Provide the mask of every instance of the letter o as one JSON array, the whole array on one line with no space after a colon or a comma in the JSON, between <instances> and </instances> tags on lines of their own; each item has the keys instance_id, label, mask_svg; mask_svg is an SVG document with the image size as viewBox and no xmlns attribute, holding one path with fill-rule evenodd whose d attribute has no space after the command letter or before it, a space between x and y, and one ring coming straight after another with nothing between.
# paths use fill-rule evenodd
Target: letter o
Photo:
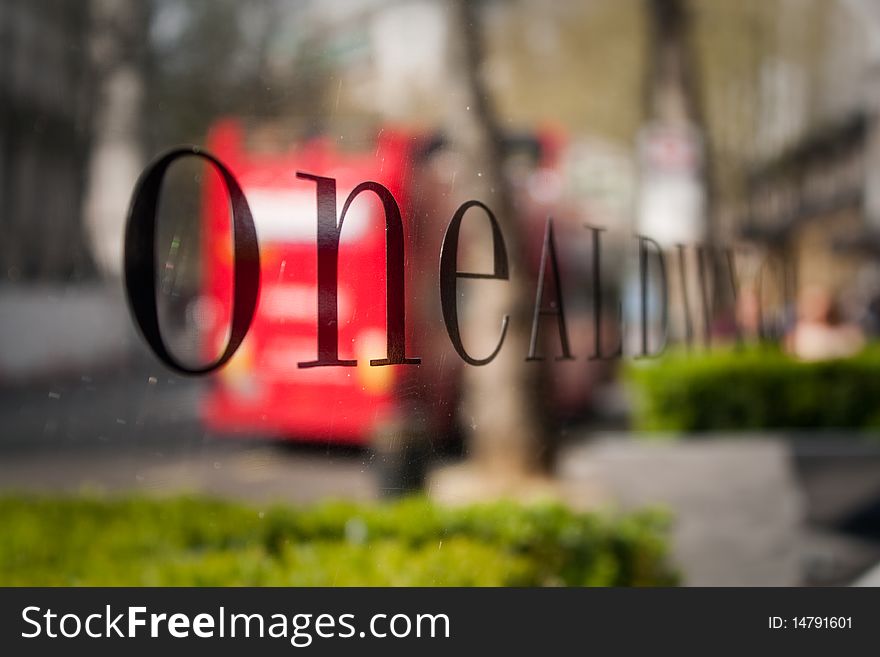
<instances>
[{"instance_id":1,"label":"letter o","mask_svg":"<svg viewBox=\"0 0 880 657\"><path fill-rule=\"evenodd\" d=\"M155 355L170 368L180 373L197 375L209 373L223 366L237 350L247 333L255 312L260 287L260 267L258 242L251 212L241 188L228 168L214 156L195 146L186 146L176 148L160 156L148 166L136 184L127 219L124 243L124 268L126 295L135 322ZM234 255L232 321L230 336L224 351L215 361L203 366L189 367L174 356L163 340L159 323L156 296L156 276L155 245L157 221L156 215L162 183L169 166L178 159L187 156L199 157L209 162L221 176L231 203L233 224L233 251Z\"/></svg>"},{"instance_id":2,"label":"letter o","mask_svg":"<svg viewBox=\"0 0 880 657\"><path fill-rule=\"evenodd\" d=\"M408 616L404 614L396 614L391 620L389 625L392 635L398 638L403 638L409 635L411 628L411 622ZM402 633L398 633L395 628L396 623L398 619L403 619L406 624L406 629Z\"/></svg>"},{"instance_id":3,"label":"letter o","mask_svg":"<svg viewBox=\"0 0 880 657\"><path fill-rule=\"evenodd\" d=\"M74 614L67 614L62 616L60 620L59 627L62 635L66 638L74 638L78 636L81 630L81 622L78 616ZM66 621L73 619L75 628L74 632L69 632L65 629Z\"/></svg>"}]
</instances>

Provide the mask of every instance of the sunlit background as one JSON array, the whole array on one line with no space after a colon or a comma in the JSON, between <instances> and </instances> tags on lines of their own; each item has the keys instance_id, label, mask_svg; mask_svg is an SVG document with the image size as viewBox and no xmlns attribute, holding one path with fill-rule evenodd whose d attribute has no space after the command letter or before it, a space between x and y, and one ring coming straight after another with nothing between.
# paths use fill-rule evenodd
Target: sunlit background
<instances>
[{"instance_id":1,"label":"sunlit background","mask_svg":"<svg viewBox=\"0 0 880 657\"><path fill-rule=\"evenodd\" d=\"M880 381L880 8L870 0L307 0L4 1L0 6L0 520L0 583L409 584L833 585L880 581ZM228 365L207 377L179 376L160 363L139 335L124 294L122 249L128 207L139 175L159 154L186 143L215 154L237 176L253 215L261 253L261 298L250 332ZM233 289L231 215L221 177L202 160L187 157L169 168L157 214L156 293L164 339L178 359L194 367L217 358L228 337ZM296 172L337 179L337 211L357 184L375 180L391 190L401 209L405 234L407 350L421 365L369 367L386 356L385 237L381 203L365 192L345 217L339 253L339 358L357 360L356 367L299 368L317 357L316 184ZM509 259L509 280L459 279L456 295L463 347L476 360L492 354L508 315L503 344L490 364L467 365L451 343L441 310L438 269L444 233L457 207L475 198L496 215ZM493 273L493 236L484 210L472 208L461 226L458 271ZM92 542L108 550L103 560L85 564L65 552Z\"/></svg>"}]
</instances>

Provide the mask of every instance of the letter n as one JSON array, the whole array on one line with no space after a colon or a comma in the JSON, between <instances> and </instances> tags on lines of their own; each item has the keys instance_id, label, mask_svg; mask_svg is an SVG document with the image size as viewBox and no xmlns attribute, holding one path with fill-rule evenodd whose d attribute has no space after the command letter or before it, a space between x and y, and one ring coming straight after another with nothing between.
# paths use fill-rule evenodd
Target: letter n
<instances>
[{"instance_id":1,"label":"letter n","mask_svg":"<svg viewBox=\"0 0 880 657\"><path fill-rule=\"evenodd\" d=\"M372 366L421 363L420 358L406 356L405 333L405 303L404 236L400 209L390 190L376 182L363 182L352 191L345 202L337 223L336 206L336 179L298 172L298 178L316 182L317 202L318 354L317 360L297 363L299 368L306 368L328 366L356 366L357 360L339 359L338 346L338 266L340 237L346 215L351 204L361 192L368 191L375 193L383 205L385 224L386 248L386 319L387 347L386 358L370 360Z\"/></svg>"}]
</instances>

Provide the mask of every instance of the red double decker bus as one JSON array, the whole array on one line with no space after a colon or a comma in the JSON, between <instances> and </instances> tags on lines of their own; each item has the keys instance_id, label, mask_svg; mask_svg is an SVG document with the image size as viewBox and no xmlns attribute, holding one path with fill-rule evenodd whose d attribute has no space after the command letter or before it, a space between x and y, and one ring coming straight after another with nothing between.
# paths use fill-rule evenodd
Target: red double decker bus
<instances>
[{"instance_id":1,"label":"red double decker bus","mask_svg":"<svg viewBox=\"0 0 880 657\"><path fill-rule=\"evenodd\" d=\"M278 437L283 439L365 444L380 426L396 421L395 390L409 374L406 367L370 367L370 359L383 358L386 350L385 239L383 208L373 194L360 194L347 212L339 246L338 293L339 358L357 360L357 367L298 367L298 363L315 360L317 345L317 249L316 192L314 182L297 178L297 171L336 179L339 208L356 185L367 180L379 182L390 190L400 206L407 233L411 155L419 141L405 134L381 130L372 149L345 153L325 138L314 139L278 154L247 149L243 132L234 120L217 123L210 133L207 146L236 176L249 202L260 246L261 264L261 294L251 328L232 360L216 375L202 405L203 422L211 431ZM228 200L220 178L212 177L206 182L203 203L203 294L199 302L205 330L204 353L214 355L227 338L232 292L232 254ZM417 247L407 238L407 253Z\"/></svg>"}]
</instances>

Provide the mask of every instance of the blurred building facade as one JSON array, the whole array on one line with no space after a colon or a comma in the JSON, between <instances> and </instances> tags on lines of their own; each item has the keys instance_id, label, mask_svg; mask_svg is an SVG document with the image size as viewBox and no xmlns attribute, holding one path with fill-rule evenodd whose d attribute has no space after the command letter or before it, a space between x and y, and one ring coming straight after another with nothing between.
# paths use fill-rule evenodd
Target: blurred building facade
<instances>
[{"instance_id":1,"label":"blurred building facade","mask_svg":"<svg viewBox=\"0 0 880 657\"><path fill-rule=\"evenodd\" d=\"M833 3L780 3L773 36L778 51L762 58L756 88L758 118L751 162L744 170L744 201L736 210L738 234L786 264L782 283L787 297L793 301L807 287L823 287L839 297L858 316L880 292L880 270L872 261L880 250L880 207L876 182L880 176L880 130L877 87L880 62L877 45L880 16L875 3L847 0Z\"/></svg>"},{"instance_id":2,"label":"blurred building facade","mask_svg":"<svg viewBox=\"0 0 880 657\"><path fill-rule=\"evenodd\" d=\"M87 161L90 139L90 112L94 87L86 44L89 27L89 3L42 3L23 0L11 0L0 4L0 202L3 239L0 245L0 273L5 280L66 280L89 276L93 271L93 263L83 226L81 209L86 176L83 162Z\"/></svg>"}]
</instances>

